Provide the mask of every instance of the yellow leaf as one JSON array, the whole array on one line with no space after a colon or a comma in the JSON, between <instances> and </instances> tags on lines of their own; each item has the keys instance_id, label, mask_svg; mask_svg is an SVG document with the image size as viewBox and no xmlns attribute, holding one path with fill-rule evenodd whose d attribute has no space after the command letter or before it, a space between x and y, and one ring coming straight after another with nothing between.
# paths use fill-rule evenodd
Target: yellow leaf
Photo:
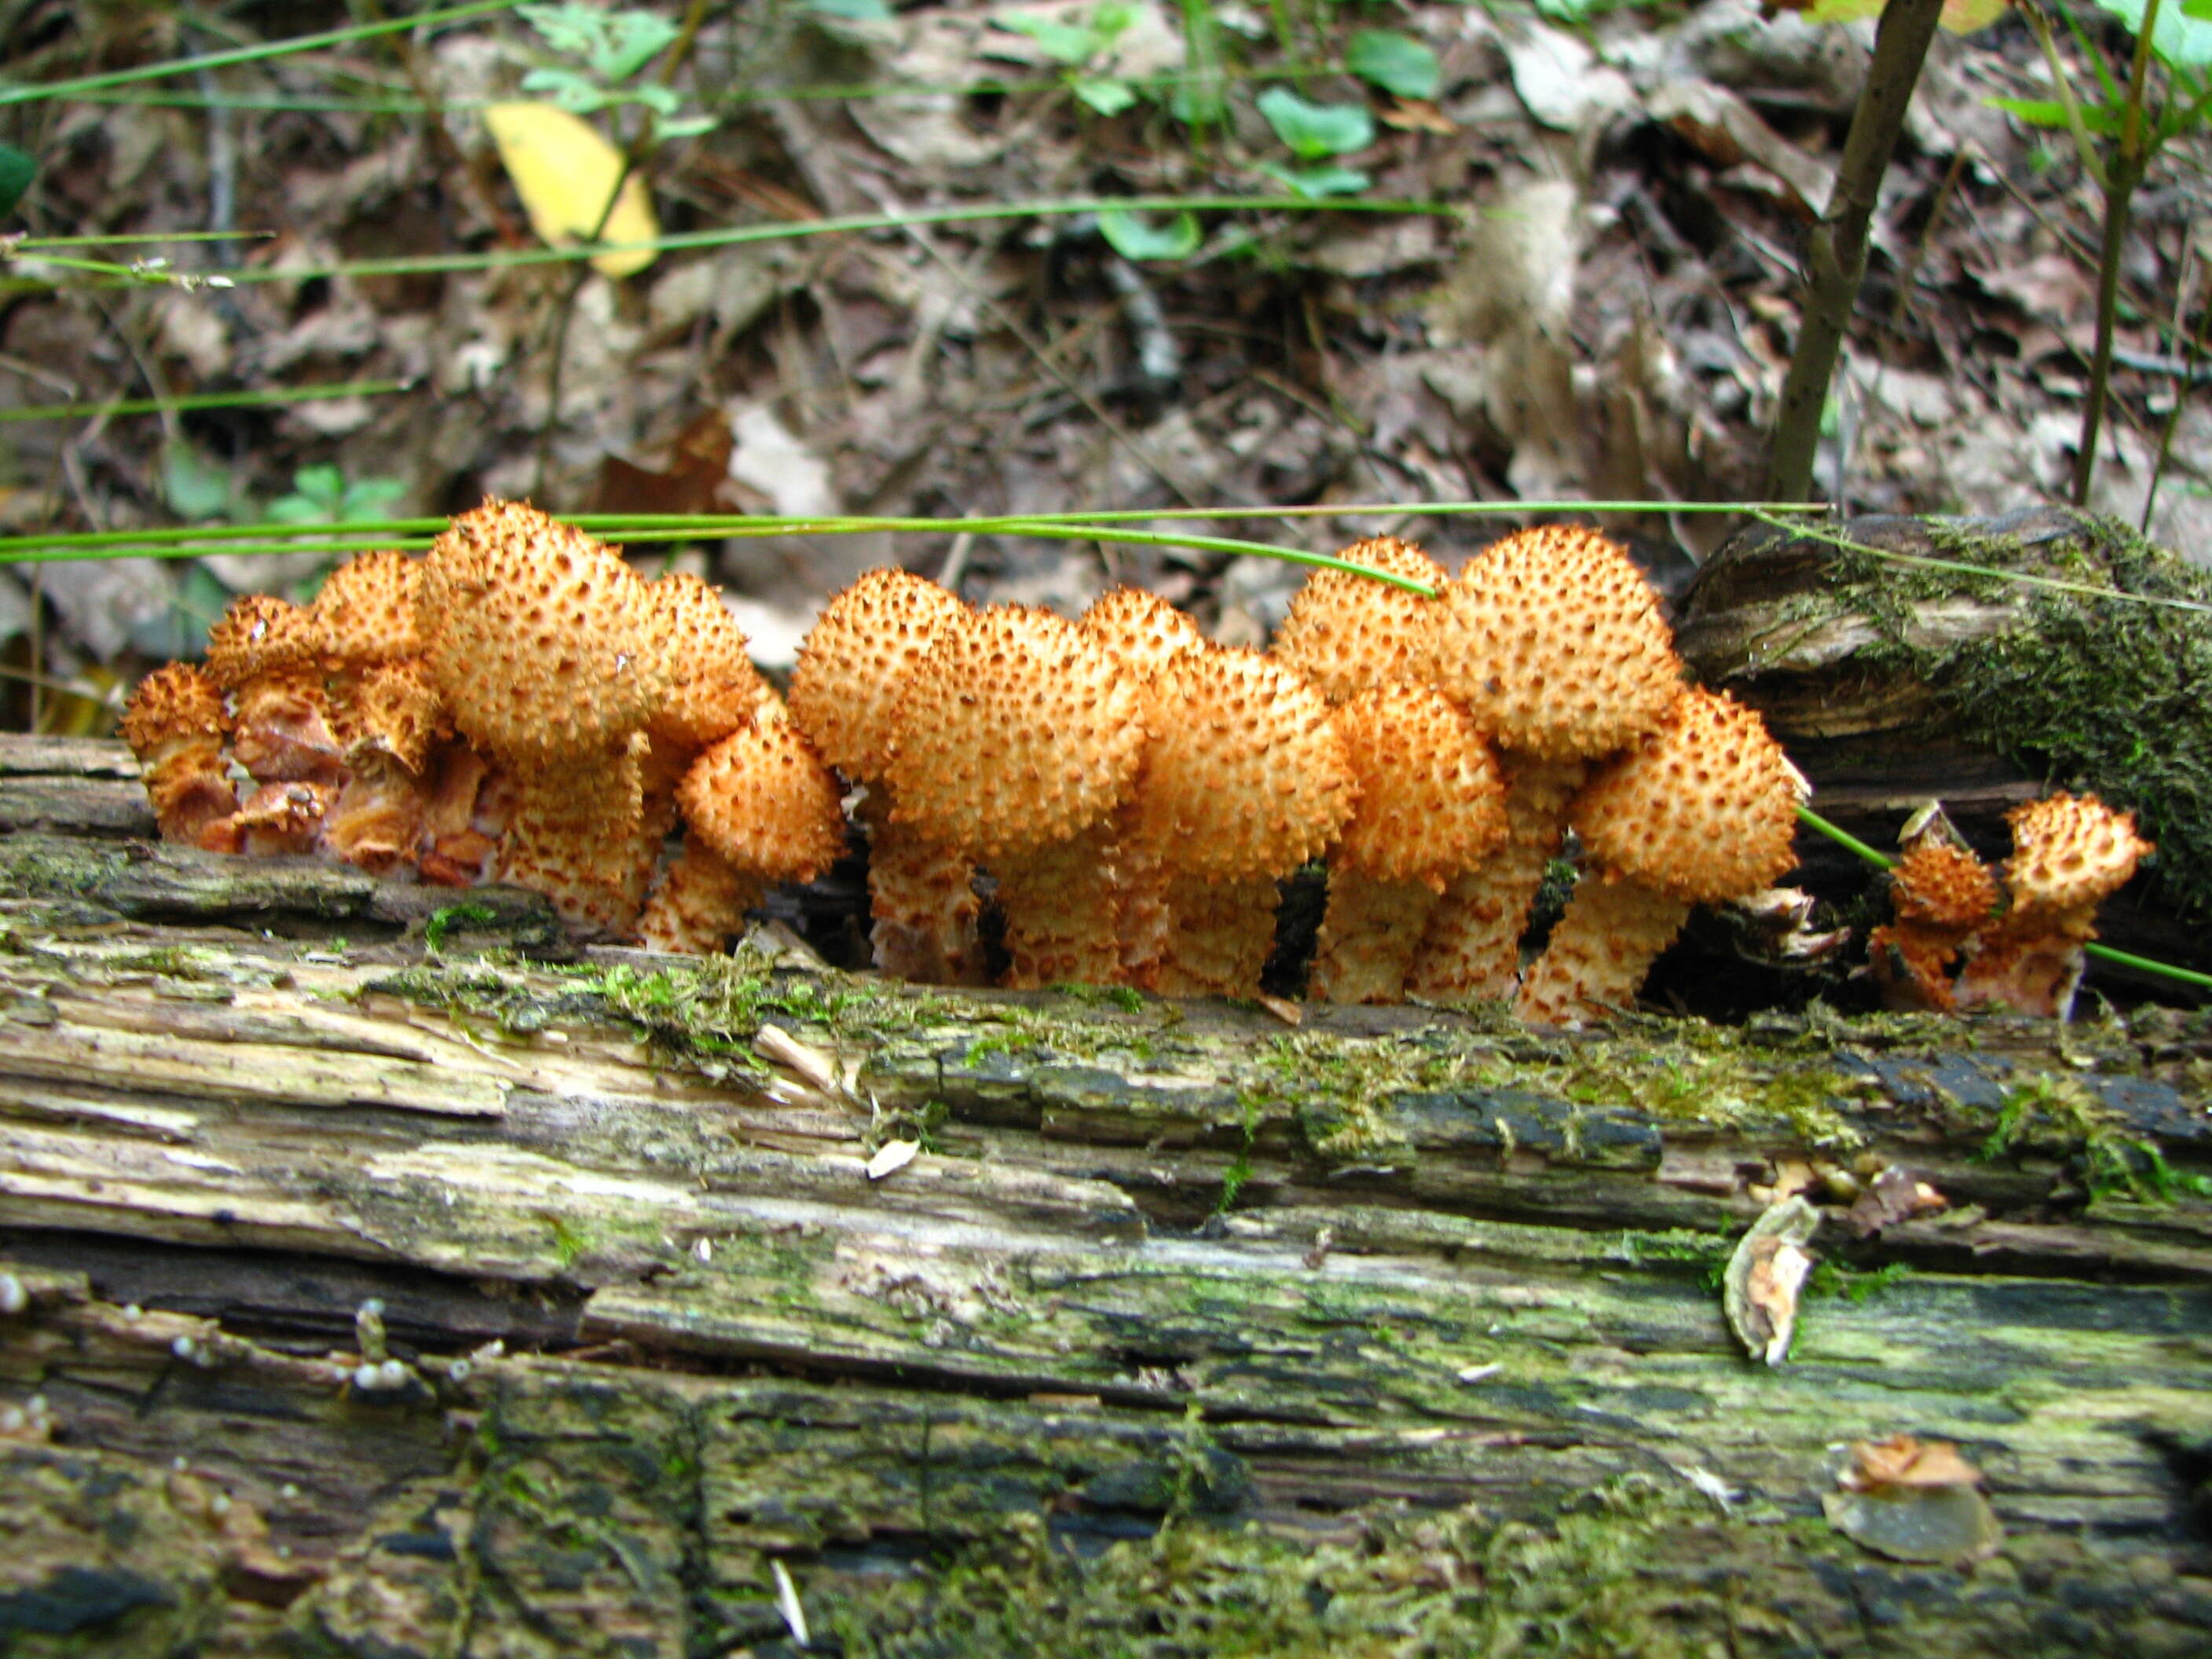
<instances>
[{"instance_id":1,"label":"yellow leaf","mask_svg":"<svg viewBox=\"0 0 2212 1659\"><path fill-rule=\"evenodd\" d=\"M1973 33L1998 21L2009 10L2009 0L1946 0L1939 20L1945 31L1956 34Z\"/></svg>"},{"instance_id":2,"label":"yellow leaf","mask_svg":"<svg viewBox=\"0 0 2212 1659\"><path fill-rule=\"evenodd\" d=\"M571 112L540 101L512 101L489 106L483 117L534 229L544 240L556 246L592 239L623 169L623 156L598 131ZM634 172L623 183L599 240L615 244L652 241L660 233L642 178ZM653 248L635 248L599 254L591 260L595 269L611 277L627 276L647 267L656 257Z\"/></svg>"}]
</instances>

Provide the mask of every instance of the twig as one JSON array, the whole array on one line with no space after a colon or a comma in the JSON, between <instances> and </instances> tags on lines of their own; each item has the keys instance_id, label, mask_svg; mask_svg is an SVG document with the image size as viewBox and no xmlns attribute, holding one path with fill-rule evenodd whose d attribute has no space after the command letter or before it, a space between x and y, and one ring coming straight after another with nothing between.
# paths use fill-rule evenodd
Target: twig
<instances>
[{"instance_id":1,"label":"twig","mask_svg":"<svg viewBox=\"0 0 2212 1659\"><path fill-rule=\"evenodd\" d=\"M1943 0L1888 0L1881 17L1868 76L1850 127L1832 198L1813 230L1807 252L1806 312L1783 392L1765 490L1768 497L1797 501L1809 496L1823 405L1863 276L1870 225L1882 181L1941 12Z\"/></svg>"}]
</instances>

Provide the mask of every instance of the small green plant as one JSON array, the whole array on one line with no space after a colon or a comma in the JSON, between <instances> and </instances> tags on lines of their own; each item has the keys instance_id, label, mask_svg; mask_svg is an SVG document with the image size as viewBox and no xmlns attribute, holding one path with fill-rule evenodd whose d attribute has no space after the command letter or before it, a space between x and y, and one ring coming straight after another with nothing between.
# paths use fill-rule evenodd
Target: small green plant
<instances>
[{"instance_id":1,"label":"small green plant","mask_svg":"<svg viewBox=\"0 0 2212 1659\"><path fill-rule=\"evenodd\" d=\"M551 50L577 60L577 67L545 65L532 70L520 82L525 91L545 94L558 106L580 116L627 103L642 106L651 112L658 136L664 139L696 136L715 125L712 116L678 117L681 97L666 84L636 79L653 59L678 40L683 31L667 18L646 9L616 10L573 1L569 3L521 5L517 9Z\"/></svg>"},{"instance_id":2,"label":"small green plant","mask_svg":"<svg viewBox=\"0 0 2212 1659\"><path fill-rule=\"evenodd\" d=\"M1026 36L1066 71L1066 84L1079 101L1099 115L1110 117L1126 111L1138 101L1139 91L1126 80L1094 71L1094 65L1111 54L1121 38L1138 18L1139 9L1128 0L1102 0L1080 24L1026 11L1000 14L991 20L994 27Z\"/></svg>"},{"instance_id":3,"label":"small green plant","mask_svg":"<svg viewBox=\"0 0 2212 1659\"><path fill-rule=\"evenodd\" d=\"M374 477L349 481L337 466L324 465L296 470L291 491L270 502L264 515L269 522L301 526L360 522L382 519L404 494L405 485L397 478Z\"/></svg>"},{"instance_id":4,"label":"small green plant","mask_svg":"<svg viewBox=\"0 0 2212 1659\"><path fill-rule=\"evenodd\" d=\"M2074 504L2087 506L2094 476L2099 434L2108 393L2120 264L2136 191L2160 153L2174 140L2212 124L2212 0L2096 0L2100 9L2118 20L2135 39L2124 85L2087 27L2071 10L2060 13L2095 79L2095 88L2076 93L2069 70L2061 63L2051 25L2036 6L2025 9L2051 71L2055 97L2045 100L1997 98L1989 100L2032 127L2063 129L2070 135L2081 167L2104 198L2094 342L2073 483ZM2153 92L2154 61L2166 71L2163 95Z\"/></svg>"},{"instance_id":5,"label":"small green plant","mask_svg":"<svg viewBox=\"0 0 2212 1659\"><path fill-rule=\"evenodd\" d=\"M1312 102L1286 87L1267 88L1256 100L1258 109L1302 165L1292 167L1270 161L1259 163L1259 170L1291 193L1310 198L1358 194L1367 188L1371 179L1364 171L1335 164L1333 159L1365 149L1375 141L1374 122L1369 110L1359 105Z\"/></svg>"},{"instance_id":6,"label":"small green plant","mask_svg":"<svg viewBox=\"0 0 2212 1659\"><path fill-rule=\"evenodd\" d=\"M1367 28L1355 33L1346 46L1345 68L1349 73L1395 96L1410 100L1432 100L1440 83L1441 66L1436 53L1424 43L1403 33Z\"/></svg>"}]
</instances>

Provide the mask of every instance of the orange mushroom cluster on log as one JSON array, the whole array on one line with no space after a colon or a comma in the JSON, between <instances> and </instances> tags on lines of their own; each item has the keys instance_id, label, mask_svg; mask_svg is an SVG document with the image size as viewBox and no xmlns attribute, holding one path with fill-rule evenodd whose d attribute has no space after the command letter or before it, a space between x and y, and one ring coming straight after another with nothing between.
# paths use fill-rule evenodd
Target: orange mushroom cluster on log
<instances>
[{"instance_id":1,"label":"orange mushroom cluster on log","mask_svg":"<svg viewBox=\"0 0 2212 1659\"><path fill-rule=\"evenodd\" d=\"M1173 994L1255 993L1273 935L1279 881L1325 858L1330 888L1311 975L1313 994L1340 1001L1505 999L1528 1021L1576 1024L1625 1008L1692 905L1753 894L1788 869L1800 779L1750 710L1686 684L1655 594L1622 550L1594 532L1554 526L1507 536L1450 579L1415 545L1386 537L1354 544L1341 557L1395 579L1316 570L1266 654L1218 646L1153 595L1109 592L1076 623L1018 605L976 610L918 575L879 569L832 598L801 647L787 708L755 671L720 596L693 576L642 580L614 550L525 505L494 501L456 520L424 559L371 553L337 568L311 606L248 595L212 631L207 668L173 664L143 683L125 722L166 836L215 850L319 854L449 885L500 879L539 890L578 928L679 952L720 949L772 883L812 878L845 847L848 811L868 836L875 965L902 978L973 985L988 980L981 892L995 891L1010 983L1115 982ZM2078 944L2096 900L2079 871L2132 866L2133 830L2094 830L2057 808L2025 823L2002 920L1992 880L1927 854L1899 872L1899 921L1881 938L1891 969L1939 1005L1974 1000L1978 975L2030 972L2047 936ZM1524 969L1521 946L1534 895L1572 828L1588 867L1544 952ZM1973 960L1954 988L1947 972L1963 949Z\"/></svg>"}]
</instances>

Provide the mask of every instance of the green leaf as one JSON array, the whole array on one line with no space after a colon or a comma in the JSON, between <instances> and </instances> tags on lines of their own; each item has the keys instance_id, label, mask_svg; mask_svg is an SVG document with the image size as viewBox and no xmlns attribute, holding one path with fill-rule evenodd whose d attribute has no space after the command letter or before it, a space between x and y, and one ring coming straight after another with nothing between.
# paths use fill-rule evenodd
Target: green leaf
<instances>
[{"instance_id":1,"label":"green leaf","mask_svg":"<svg viewBox=\"0 0 2212 1659\"><path fill-rule=\"evenodd\" d=\"M678 38L681 32L678 25L660 15L647 10L635 9L612 14L609 20L609 37L604 46L592 57L592 67L605 79L616 82L635 76Z\"/></svg>"},{"instance_id":2,"label":"green leaf","mask_svg":"<svg viewBox=\"0 0 2212 1659\"><path fill-rule=\"evenodd\" d=\"M2171 68L2212 66L2212 20L2208 20L2203 5L2165 0L2160 8L2152 40L2153 52ZM2139 33L2146 9L2146 0L2096 0L2100 9L2122 21L2131 32Z\"/></svg>"},{"instance_id":3,"label":"green leaf","mask_svg":"<svg viewBox=\"0 0 2212 1659\"><path fill-rule=\"evenodd\" d=\"M516 9L552 50L587 59L605 39L605 11L598 6L577 3L560 4L525 4Z\"/></svg>"},{"instance_id":4,"label":"green leaf","mask_svg":"<svg viewBox=\"0 0 2212 1659\"><path fill-rule=\"evenodd\" d=\"M1368 110L1357 105L1314 104L1286 88L1274 87L1261 94L1255 102L1282 142L1304 160L1316 160L1362 149L1373 142L1375 127Z\"/></svg>"},{"instance_id":5,"label":"green leaf","mask_svg":"<svg viewBox=\"0 0 2212 1659\"><path fill-rule=\"evenodd\" d=\"M1440 82L1440 63L1435 52L1421 41L1400 32L1369 29L1354 33L1346 47L1345 67L1350 73L1400 98L1426 100L1435 96Z\"/></svg>"},{"instance_id":6,"label":"green leaf","mask_svg":"<svg viewBox=\"0 0 2212 1659\"><path fill-rule=\"evenodd\" d=\"M2180 9L2185 17L2200 20L2212 20L2212 0L2184 0Z\"/></svg>"},{"instance_id":7,"label":"green leaf","mask_svg":"<svg viewBox=\"0 0 2212 1659\"><path fill-rule=\"evenodd\" d=\"M1371 182L1370 175L1359 170L1338 167L1325 167L1296 169L1271 162L1261 162L1257 169L1292 194L1306 199L1322 199L1332 197L1356 195L1366 191Z\"/></svg>"},{"instance_id":8,"label":"green leaf","mask_svg":"<svg viewBox=\"0 0 2212 1659\"><path fill-rule=\"evenodd\" d=\"M1137 102L1137 94L1126 82L1111 79L1078 78L1070 84L1078 99L1097 113L1109 118L1121 112Z\"/></svg>"},{"instance_id":9,"label":"green leaf","mask_svg":"<svg viewBox=\"0 0 2212 1659\"><path fill-rule=\"evenodd\" d=\"M807 0L807 9L823 16L843 21L862 23L880 23L894 21L895 15L886 0Z\"/></svg>"},{"instance_id":10,"label":"green leaf","mask_svg":"<svg viewBox=\"0 0 2212 1659\"><path fill-rule=\"evenodd\" d=\"M1987 105L2011 114L2028 127L2063 130L2069 125L2063 104L2056 100L2019 99L1993 96L1984 100ZM2086 104L2078 106L2083 126L2090 133L2102 137L2115 137L2121 128L2121 113L2098 105Z\"/></svg>"},{"instance_id":11,"label":"green leaf","mask_svg":"<svg viewBox=\"0 0 2212 1659\"><path fill-rule=\"evenodd\" d=\"M1110 246L1124 258L1133 260L1181 259L1195 251L1202 238L1196 215L1182 210L1163 228L1140 215L1108 208L1098 214L1099 229Z\"/></svg>"},{"instance_id":12,"label":"green leaf","mask_svg":"<svg viewBox=\"0 0 2212 1659\"><path fill-rule=\"evenodd\" d=\"M35 176L37 164L30 155L9 144L0 143L0 216L11 212Z\"/></svg>"},{"instance_id":13,"label":"green leaf","mask_svg":"<svg viewBox=\"0 0 2212 1659\"><path fill-rule=\"evenodd\" d=\"M223 516L232 506L233 481L228 470L216 465L187 440L179 439L164 443L161 457L162 495L172 511L189 522Z\"/></svg>"},{"instance_id":14,"label":"green leaf","mask_svg":"<svg viewBox=\"0 0 2212 1659\"><path fill-rule=\"evenodd\" d=\"M574 114L589 114L605 106L609 100L607 94L590 79L577 70L555 68L538 68L528 72L520 83L523 91L549 93L554 103Z\"/></svg>"},{"instance_id":15,"label":"green leaf","mask_svg":"<svg viewBox=\"0 0 2212 1659\"><path fill-rule=\"evenodd\" d=\"M1054 61L1067 65L1079 65L1087 61L1098 48L1099 41L1091 28L1076 27L1060 21L1036 14L1010 13L991 18L992 27L1030 38Z\"/></svg>"}]
</instances>

